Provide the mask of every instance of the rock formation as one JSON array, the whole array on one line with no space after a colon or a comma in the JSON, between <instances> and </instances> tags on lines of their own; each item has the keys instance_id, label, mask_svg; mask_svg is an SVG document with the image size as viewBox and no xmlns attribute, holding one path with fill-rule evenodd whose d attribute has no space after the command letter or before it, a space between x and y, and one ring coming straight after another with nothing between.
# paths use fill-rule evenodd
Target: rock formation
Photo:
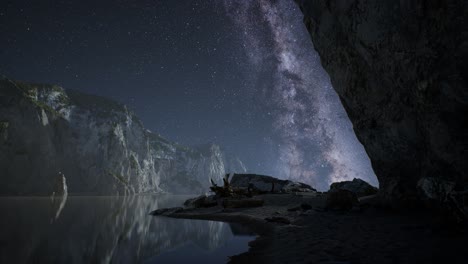
<instances>
[{"instance_id":1,"label":"rock formation","mask_svg":"<svg viewBox=\"0 0 468 264\"><path fill-rule=\"evenodd\" d=\"M375 187L364 181L360 179L355 178L351 181L347 181L337 182L331 184L329 192L332 192L340 190L345 190L350 191L356 194L357 197L360 197L372 195L376 194L378 192L378 188Z\"/></svg>"},{"instance_id":2,"label":"rock formation","mask_svg":"<svg viewBox=\"0 0 468 264\"><path fill-rule=\"evenodd\" d=\"M304 20L315 48L321 57L322 65L329 74L334 88L337 92L354 126L355 133L367 151L380 184L381 195L389 201L418 201L417 183L424 177L437 178L441 181L454 183L454 190L466 190L468 183L468 78L468 3L462 0L396 1L346 0L296 0L304 14Z\"/></svg>"},{"instance_id":3,"label":"rock formation","mask_svg":"<svg viewBox=\"0 0 468 264\"><path fill-rule=\"evenodd\" d=\"M316 190L310 186L306 184L300 182L296 182L288 180L284 180L276 178L270 176L253 174L234 174L231 178L230 185L235 188L250 188L254 191L261 192L280 192L284 193L299 192L316 192Z\"/></svg>"},{"instance_id":4,"label":"rock formation","mask_svg":"<svg viewBox=\"0 0 468 264\"><path fill-rule=\"evenodd\" d=\"M88 95L51 85L25 83L1 78L0 83L0 167L1 175L0 195L51 195L55 188L57 174L61 172L65 175L69 193L75 193L97 195L119 195L148 192L199 193L207 191L210 184L210 178L220 181L225 172L226 157L217 145L210 145L202 151L175 144L144 128L140 120L125 106L102 97ZM243 172L246 168L239 166L238 171Z\"/></svg>"}]
</instances>

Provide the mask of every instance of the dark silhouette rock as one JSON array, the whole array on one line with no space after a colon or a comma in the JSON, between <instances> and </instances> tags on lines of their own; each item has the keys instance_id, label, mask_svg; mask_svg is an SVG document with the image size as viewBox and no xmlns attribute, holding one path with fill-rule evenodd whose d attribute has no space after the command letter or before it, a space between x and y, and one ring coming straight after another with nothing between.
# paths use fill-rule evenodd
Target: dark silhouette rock
<instances>
[{"instance_id":1,"label":"dark silhouette rock","mask_svg":"<svg viewBox=\"0 0 468 264\"><path fill-rule=\"evenodd\" d=\"M374 187L363 180L354 178L352 181L348 181L338 182L332 183L330 187L330 192L332 192L338 190L347 190L352 192L356 194L357 197L360 197L372 195L376 194L378 192L378 188Z\"/></svg>"},{"instance_id":2,"label":"dark silhouette rock","mask_svg":"<svg viewBox=\"0 0 468 264\"><path fill-rule=\"evenodd\" d=\"M455 183L450 181L445 181L439 178L431 177L423 177L418 183L418 193L428 208L438 211L443 215L457 222L468 222L468 200L466 196L468 191L454 191Z\"/></svg>"},{"instance_id":3,"label":"dark silhouette rock","mask_svg":"<svg viewBox=\"0 0 468 264\"><path fill-rule=\"evenodd\" d=\"M389 0L376 1L338 0L323 1L309 0L296 0L304 14L304 22L310 34L315 48L321 57L322 65L329 74L334 88L338 94L353 124L357 137L364 146L380 183L380 196L401 205L411 201L419 202L418 181L424 177L431 177L454 183L454 190L465 190L468 182L468 95L468 6L464 0L393 1Z\"/></svg>"}]
</instances>

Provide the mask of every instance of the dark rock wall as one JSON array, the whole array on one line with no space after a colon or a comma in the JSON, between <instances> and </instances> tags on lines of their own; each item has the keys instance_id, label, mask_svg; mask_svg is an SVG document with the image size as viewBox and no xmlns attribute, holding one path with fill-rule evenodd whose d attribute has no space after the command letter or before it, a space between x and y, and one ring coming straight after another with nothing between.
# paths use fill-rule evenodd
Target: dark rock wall
<instances>
[{"instance_id":1,"label":"dark rock wall","mask_svg":"<svg viewBox=\"0 0 468 264\"><path fill-rule=\"evenodd\" d=\"M310 34L314 46L320 55L323 66L330 76L332 82L354 126L355 133L364 146L372 162L373 168L379 180L382 194L392 200L416 199L416 184L422 177L435 177L456 183L456 189L466 188L468 180L468 85L468 1L462 0L395 1L391 0L296 0L304 14L304 22Z\"/></svg>"}]
</instances>

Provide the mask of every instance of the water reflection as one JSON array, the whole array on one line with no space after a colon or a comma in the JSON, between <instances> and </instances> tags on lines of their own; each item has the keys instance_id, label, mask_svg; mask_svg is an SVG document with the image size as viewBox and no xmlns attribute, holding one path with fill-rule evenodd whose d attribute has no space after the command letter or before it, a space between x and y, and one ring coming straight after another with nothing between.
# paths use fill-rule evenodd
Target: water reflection
<instances>
[{"instance_id":1,"label":"water reflection","mask_svg":"<svg viewBox=\"0 0 468 264\"><path fill-rule=\"evenodd\" d=\"M52 207L57 209L54 209L55 213L56 211L54 219L51 221L57 220L59 217L62 211L65 206L68 196L67 194L66 194L62 196L52 197L51 199Z\"/></svg>"},{"instance_id":2,"label":"water reflection","mask_svg":"<svg viewBox=\"0 0 468 264\"><path fill-rule=\"evenodd\" d=\"M228 255L238 254L248 249L247 242L253 239L253 234L236 226L231 227L226 223L208 221L173 219L148 216L149 211L159 208L179 205L188 197L176 196L141 196L119 197L70 197L54 201L49 198L0 198L0 207L3 217L0 218L0 263L142 263L173 263L187 261L187 256L191 262L198 263L197 258L204 261L226 261ZM180 257L185 256L185 260Z\"/></svg>"}]
</instances>

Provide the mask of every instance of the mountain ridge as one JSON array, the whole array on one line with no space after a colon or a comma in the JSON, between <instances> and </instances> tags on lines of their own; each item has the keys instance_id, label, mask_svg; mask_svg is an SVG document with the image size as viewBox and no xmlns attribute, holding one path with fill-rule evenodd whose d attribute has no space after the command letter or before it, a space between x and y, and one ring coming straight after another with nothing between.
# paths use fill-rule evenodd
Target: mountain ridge
<instances>
[{"instance_id":1,"label":"mountain ridge","mask_svg":"<svg viewBox=\"0 0 468 264\"><path fill-rule=\"evenodd\" d=\"M0 195L48 195L55 191L54 184L63 172L67 180L69 192L73 194L120 195L153 192L186 193L201 193L207 191L211 178L220 181L225 172L226 156L216 144L207 153L172 142L146 128L138 117L123 104L104 97L86 94L73 90L65 89L56 85L21 82L3 78L0 82L0 168L4 183L0 189ZM245 168L242 163L238 169L242 172Z\"/></svg>"}]
</instances>

